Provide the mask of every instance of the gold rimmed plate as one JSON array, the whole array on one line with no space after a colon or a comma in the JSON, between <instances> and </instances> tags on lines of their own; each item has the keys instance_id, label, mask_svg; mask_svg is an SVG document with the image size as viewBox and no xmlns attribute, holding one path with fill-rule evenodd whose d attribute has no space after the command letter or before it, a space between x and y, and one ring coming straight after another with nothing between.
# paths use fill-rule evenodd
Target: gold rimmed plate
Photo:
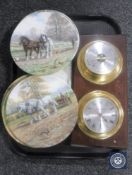
<instances>
[{"instance_id":1,"label":"gold rimmed plate","mask_svg":"<svg viewBox=\"0 0 132 175\"><path fill-rule=\"evenodd\" d=\"M118 48L109 42L101 40L96 40L85 45L81 50L78 56L77 63L79 71L84 78L89 81L93 83L103 85L111 82L117 78L121 72L123 67L123 58L121 53Z\"/></svg>"},{"instance_id":2,"label":"gold rimmed plate","mask_svg":"<svg viewBox=\"0 0 132 175\"><path fill-rule=\"evenodd\" d=\"M58 78L47 76L27 76L15 81L7 90L3 98L2 103L2 115L5 127L9 135L17 142L25 146L32 148L45 148L57 145L66 139L71 133L75 126L77 121L78 109L78 103L75 95L70 87L67 83L62 80Z\"/></svg>"},{"instance_id":3,"label":"gold rimmed plate","mask_svg":"<svg viewBox=\"0 0 132 175\"><path fill-rule=\"evenodd\" d=\"M78 125L82 132L88 136L95 139L100 140L106 139L110 137L111 137L118 132L122 125L124 117L124 112L121 104L119 100L113 95L105 91L97 90L98 91L93 91L85 95L79 102L79 114Z\"/></svg>"},{"instance_id":4,"label":"gold rimmed plate","mask_svg":"<svg viewBox=\"0 0 132 175\"><path fill-rule=\"evenodd\" d=\"M19 68L28 73L34 75L46 75L54 73L68 65L72 61L76 54L78 50L80 41L79 37L79 33L77 28L73 21L66 15L58 11L52 10L41 10L32 13L26 16L16 27L11 37L10 46L10 51L13 59Z\"/></svg>"}]
</instances>

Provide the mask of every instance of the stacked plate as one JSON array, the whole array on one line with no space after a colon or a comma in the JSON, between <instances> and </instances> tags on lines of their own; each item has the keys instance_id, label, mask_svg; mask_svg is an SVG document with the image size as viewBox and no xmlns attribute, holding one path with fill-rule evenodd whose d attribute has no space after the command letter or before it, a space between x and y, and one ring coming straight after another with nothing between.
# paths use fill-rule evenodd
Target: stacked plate
<instances>
[{"instance_id":1,"label":"stacked plate","mask_svg":"<svg viewBox=\"0 0 132 175\"><path fill-rule=\"evenodd\" d=\"M78 113L78 104L77 99L71 87L71 62L77 53L79 46L79 33L73 21L66 15L60 12L52 10L42 10L30 14L23 19L16 27L12 35L10 45L10 49L12 57L18 67L28 74L18 79L11 84L5 93L2 103L2 113L4 124L10 136L16 141L23 145L33 148L44 148L53 146L63 141L70 135L76 124Z\"/></svg>"}]
</instances>

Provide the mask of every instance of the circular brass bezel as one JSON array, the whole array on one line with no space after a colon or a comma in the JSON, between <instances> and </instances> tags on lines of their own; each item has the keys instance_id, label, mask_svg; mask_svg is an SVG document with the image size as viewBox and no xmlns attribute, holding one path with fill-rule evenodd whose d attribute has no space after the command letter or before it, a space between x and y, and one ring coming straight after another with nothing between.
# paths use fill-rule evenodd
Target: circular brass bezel
<instances>
[{"instance_id":1,"label":"circular brass bezel","mask_svg":"<svg viewBox=\"0 0 132 175\"><path fill-rule=\"evenodd\" d=\"M97 140L103 140L108 138L111 137L118 132L122 125L124 118L124 112L121 104L119 100L113 95L105 91L97 90L95 91L93 91L89 93L82 97L82 98L79 102L79 110L78 125L82 132L86 135ZM118 120L116 127L114 127L111 131L104 133L97 133L88 129L84 122L83 116L83 112L84 108L88 101L92 100L93 99L98 97L104 97L109 99L115 104L117 108L119 113Z\"/></svg>"},{"instance_id":2,"label":"circular brass bezel","mask_svg":"<svg viewBox=\"0 0 132 175\"><path fill-rule=\"evenodd\" d=\"M96 41L91 42L87 44L83 47L79 53L77 60L77 64L79 71L82 76L83 77L87 80L91 82L96 84L103 85L111 82L117 78L122 71L123 65L123 59L122 55L117 47L110 43L109 42L100 40L96 40ZM118 55L117 65L111 73L105 74L98 74L93 72L87 68L84 60L85 55L86 51L87 50L88 50L90 46L99 41L104 42L108 42L106 43L113 45L113 47L115 47L119 56Z\"/></svg>"}]
</instances>

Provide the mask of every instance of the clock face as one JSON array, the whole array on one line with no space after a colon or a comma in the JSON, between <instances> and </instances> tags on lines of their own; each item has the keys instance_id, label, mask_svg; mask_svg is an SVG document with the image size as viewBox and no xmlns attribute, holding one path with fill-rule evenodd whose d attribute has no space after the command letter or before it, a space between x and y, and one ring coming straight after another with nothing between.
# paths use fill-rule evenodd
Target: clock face
<instances>
[{"instance_id":1,"label":"clock face","mask_svg":"<svg viewBox=\"0 0 132 175\"><path fill-rule=\"evenodd\" d=\"M107 74L112 72L116 66L117 66L118 62L119 53L116 47L113 45L107 42L103 41L95 41L97 42L93 42L86 50L84 60L85 63L87 68L92 72L96 73L97 74Z\"/></svg>"},{"instance_id":2,"label":"clock face","mask_svg":"<svg viewBox=\"0 0 132 175\"><path fill-rule=\"evenodd\" d=\"M83 115L84 122L88 129L89 129L94 132L99 133L105 133L110 131L115 127L116 127L118 121L119 113L117 108L115 104L109 99L105 97L98 97L91 100L84 106Z\"/></svg>"},{"instance_id":3,"label":"clock face","mask_svg":"<svg viewBox=\"0 0 132 175\"><path fill-rule=\"evenodd\" d=\"M119 100L113 95L105 91L97 90L86 94L86 95L82 97L82 98L79 102L79 112L78 125L82 132L86 135L97 140L106 139L112 136L118 132L122 125L124 117L124 114L122 106Z\"/></svg>"}]
</instances>

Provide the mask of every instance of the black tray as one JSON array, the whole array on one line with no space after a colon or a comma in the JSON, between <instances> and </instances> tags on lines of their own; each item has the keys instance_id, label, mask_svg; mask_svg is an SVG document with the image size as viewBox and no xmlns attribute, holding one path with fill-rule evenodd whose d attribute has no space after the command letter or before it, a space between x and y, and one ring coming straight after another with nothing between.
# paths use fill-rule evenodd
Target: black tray
<instances>
[{"instance_id":1,"label":"black tray","mask_svg":"<svg viewBox=\"0 0 132 175\"><path fill-rule=\"evenodd\" d=\"M73 158L79 157L82 158L90 156L107 156L111 150L111 149L95 147L77 146L71 146L71 139L70 137L60 144L51 148L37 149L30 149L21 145L17 144L6 132L4 128L5 139L7 143L13 151L14 152L23 156L42 157L50 157L54 158L58 157ZM116 35L121 34L121 30L117 23L111 19L106 17L92 16L88 17L78 16L71 16L71 17L77 26L80 33L80 35L94 35L98 34L103 35ZM18 68L13 61L10 61L9 76L9 82L7 83L10 83L16 79L17 78L25 74L25 73ZM8 45L8 48L3 46L4 51L8 51L7 52L8 57L11 57L9 51L9 47L10 37L12 32L15 27L14 25L7 33L4 40L5 45L9 44Z\"/></svg>"}]
</instances>

